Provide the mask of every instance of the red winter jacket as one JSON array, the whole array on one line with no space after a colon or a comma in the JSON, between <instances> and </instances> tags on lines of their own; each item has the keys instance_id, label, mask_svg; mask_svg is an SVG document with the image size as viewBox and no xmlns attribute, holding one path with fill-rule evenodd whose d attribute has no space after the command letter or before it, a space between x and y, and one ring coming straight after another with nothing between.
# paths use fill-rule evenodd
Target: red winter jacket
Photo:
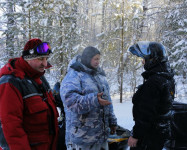
<instances>
[{"instance_id":1,"label":"red winter jacket","mask_svg":"<svg viewBox=\"0 0 187 150\"><path fill-rule=\"evenodd\" d=\"M30 66L23 58L17 58L8 61L10 62L4 66L0 71L0 134L0 147L4 147L13 150L56 150L57 139L58 135L58 124L57 120L58 114L53 96L52 95L49 85L42 73L38 72L32 68Z\"/></svg>"}]
</instances>

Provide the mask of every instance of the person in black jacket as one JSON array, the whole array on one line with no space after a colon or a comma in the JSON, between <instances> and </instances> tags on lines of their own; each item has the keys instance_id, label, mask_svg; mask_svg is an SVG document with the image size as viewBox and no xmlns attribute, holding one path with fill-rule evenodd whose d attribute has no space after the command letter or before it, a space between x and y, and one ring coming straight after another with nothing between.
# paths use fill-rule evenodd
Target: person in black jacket
<instances>
[{"instance_id":1,"label":"person in black jacket","mask_svg":"<svg viewBox=\"0 0 187 150\"><path fill-rule=\"evenodd\" d=\"M133 116L135 124L132 130L132 136L128 139L128 144L131 148L131 150L162 150L165 140L169 137L171 132L170 123L172 102L174 98L174 78L173 80L174 75L171 69L166 55L166 51L163 45L157 42L153 42L141 41L143 42L138 42L130 47L129 50L132 54L143 58L145 72L141 73L144 79L144 83L138 87L138 89L134 95L132 99L133 105Z\"/></svg>"},{"instance_id":2,"label":"person in black jacket","mask_svg":"<svg viewBox=\"0 0 187 150\"><path fill-rule=\"evenodd\" d=\"M60 112L58 120L59 128L59 135L57 145L57 150L66 150L67 148L66 149L65 138L65 115L64 108L60 95L60 83L58 82L56 82L53 88L53 97L55 98L56 102L57 108L60 108Z\"/></svg>"}]
</instances>

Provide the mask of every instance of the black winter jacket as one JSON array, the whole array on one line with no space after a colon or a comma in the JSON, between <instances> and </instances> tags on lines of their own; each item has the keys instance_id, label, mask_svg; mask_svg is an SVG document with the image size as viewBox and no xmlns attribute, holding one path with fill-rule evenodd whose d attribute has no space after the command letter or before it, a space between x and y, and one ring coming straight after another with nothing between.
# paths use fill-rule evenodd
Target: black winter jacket
<instances>
[{"instance_id":1,"label":"black winter jacket","mask_svg":"<svg viewBox=\"0 0 187 150\"><path fill-rule=\"evenodd\" d=\"M174 96L174 81L173 76L174 76L167 62L163 62L165 63L159 64L155 66L150 70L149 71L145 71L142 75L145 81L141 86L139 86L137 91L133 96L133 115L135 123L134 127L133 128L133 137L137 139L142 139L146 136L149 136L149 134L158 133L163 137L168 138L168 137L170 133L170 123L171 111L172 103Z\"/></svg>"}]
</instances>

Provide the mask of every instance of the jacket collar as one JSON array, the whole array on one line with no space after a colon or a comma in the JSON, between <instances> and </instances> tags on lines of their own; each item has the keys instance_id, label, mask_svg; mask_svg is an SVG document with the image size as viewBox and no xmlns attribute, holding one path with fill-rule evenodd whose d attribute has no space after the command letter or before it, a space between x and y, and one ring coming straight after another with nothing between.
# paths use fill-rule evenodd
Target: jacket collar
<instances>
[{"instance_id":1,"label":"jacket collar","mask_svg":"<svg viewBox=\"0 0 187 150\"><path fill-rule=\"evenodd\" d=\"M89 74L94 75L100 74L101 75L106 76L105 72L104 71L104 70L99 67L96 69L92 69L87 67L81 63L77 61L78 62L73 63L70 67L75 70L79 72L81 72L79 71L85 72Z\"/></svg>"},{"instance_id":2,"label":"jacket collar","mask_svg":"<svg viewBox=\"0 0 187 150\"><path fill-rule=\"evenodd\" d=\"M174 72L170 67L169 63L168 62L165 62L161 63L155 66L150 70L148 70L142 73L142 75L144 79L148 79L150 76L155 75L159 75L164 77L168 79L170 79L174 77Z\"/></svg>"}]
</instances>

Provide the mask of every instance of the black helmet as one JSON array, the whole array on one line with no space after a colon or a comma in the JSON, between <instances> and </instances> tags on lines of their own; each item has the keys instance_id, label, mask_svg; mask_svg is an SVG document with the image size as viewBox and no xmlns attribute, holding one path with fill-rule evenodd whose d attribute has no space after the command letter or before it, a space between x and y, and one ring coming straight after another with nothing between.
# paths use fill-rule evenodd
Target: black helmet
<instances>
[{"instance_id":1,"label":"black helmet","mask_svg":"<svg viewBox=\"0 0 187 150\"><path fill-rule=\"evenodd\" d=\"M166 51L164 47L161 43L156 42L144 41L140 41L135 44L131 46L130 46L129 50L132 54L137 56L140 57L141 57L147 60L153 59L156 60L160 60L160 61L164 58L166 57Z\"/></svg>"}]
</instances>

